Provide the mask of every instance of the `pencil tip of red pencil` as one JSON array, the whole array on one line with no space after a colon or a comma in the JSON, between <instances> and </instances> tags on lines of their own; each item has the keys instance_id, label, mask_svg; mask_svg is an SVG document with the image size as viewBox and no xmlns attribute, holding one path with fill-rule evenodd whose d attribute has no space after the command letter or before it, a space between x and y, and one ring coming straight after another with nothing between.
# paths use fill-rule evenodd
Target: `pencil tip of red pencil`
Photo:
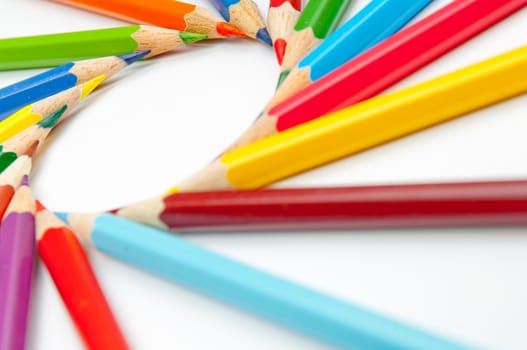
<instances>
[{"instance_id":1,"label":"pencil tip of red pencil","mask_svg":"<svg viewBox=\"0 0 527 350\"><path fill-rule=\"evenodd\" d=\"M36 211L38 212L46 209L43 205L39 200L35 200L36 206Z\"/></svg>"},{"instance_id":2,"label":"pencil tip of red pencil","mask_svg":"<svg viewBox=\"0 0 527 350\"><path fill-rule=\"evenodd\" d=\"M279 64L281 65L285 54L287 43L285 40L280 38L280 39L275 40L274 44L273 44L276 56Z\"/></svg>"},{"instance_id":3,"label":"pencil tip of red pencil","mask_svg":"<svg viewBox=\"0 0 527 350\"><path fill-rule=\"evenodd\" d=\"M242 31L236 27L226 22L219 22L216 27L216 31L221 35L225 37L246 37L246 34Z\"/></svg>"}]
</instances>

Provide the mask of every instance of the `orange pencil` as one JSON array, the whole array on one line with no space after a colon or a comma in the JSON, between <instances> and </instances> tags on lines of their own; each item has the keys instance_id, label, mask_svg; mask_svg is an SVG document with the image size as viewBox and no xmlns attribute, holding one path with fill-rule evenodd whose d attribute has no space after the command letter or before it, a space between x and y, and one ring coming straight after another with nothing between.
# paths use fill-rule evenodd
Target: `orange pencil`
<instances>
[{"instance_id":1,"label":"orange pencil","mask_svg":"<svg viewBox=\"0 0 527 350\"><path fill-rule=\"evenodd\" d=\"M100 349L123 350L130 349L113 314L94 273L85 251L74 233L57 217L37 201L36 225L36 233L38 253L50 274L59 293L87 348L95 350Z\"/></svg>"},{"instance_id":2,"label":"orange pencil","mask_svg":"<svg viewBox=\"0 0 527 350\"><path fill-rule=\"evenodd\" d=\"M173 0L106 0L102 1L96 0L56 0L56 1L70 5L124 20L142 24L152 24L167 28L196 33L205 34L210 38L237 37L246 37L245 33L205 9L192 4Z\"/></svg>"}]
</instances>

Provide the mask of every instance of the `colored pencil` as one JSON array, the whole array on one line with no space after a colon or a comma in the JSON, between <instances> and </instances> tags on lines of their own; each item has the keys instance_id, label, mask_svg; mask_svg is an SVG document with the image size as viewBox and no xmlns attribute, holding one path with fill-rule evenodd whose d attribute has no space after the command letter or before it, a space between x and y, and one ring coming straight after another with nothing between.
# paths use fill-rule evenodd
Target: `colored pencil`
<instances>
[{"instance_id":1,"label":"colored pencil","mask_svg":"<svg viewBox=\"0 0 527 350\"><path fill-rule=\"evenodd\" d=\"M35 249L35 222L34 218L35 206L31 191L28 185L26 175L21 186L16 191L10 204L7 209L0 228L0 349L25 350L25 346L28 320Z\"/></svg>"},{"instance_id":2,"label":"colored pencil","mask_svg":"<svg viewBox=\"0 0 527 350\"><path fill-rule=\"evenodd\" d=\"M232 24L244 32L248 36L259 40L271 46L272 42L256 3L251 0L210 0L226 21Z\"/></svg>"},{"instance_id":3,"label":"colored pencil","mask_svg":"<svg viewBox=\"0 0 527 350\"><path fill-rule=\"evenodd\" d=\"M347 10L352 0L310 0L305 7L298 19L291 34L290 34L281 66L281 72L278 85L282 81L291 69L309 52L315 47L334 30Z\"/></svg>"},{"instance_id":4,"label":"colored pencil","mask_svg":"<svg viewBox=\"0 0 527 350\"><path fill-rule=\"evenodd\" d=\"M68 113L76 106L92 91L106 78L104 74L90 80L83 84L75 86L20 109L20 110L0 121L0 144L34 124L42 120L62 106L66 106L64 113Z\"/></svg>"},{"instance_id":5,"label":"colored pencil","mask_svg":"<svg viewBox=\"0 0 527 350\"><path fill-rule=\"evenodd\" d=\"M0 152L0 163L3 170L0 174L0 217L4 216L5 211L9 204L15 192L21 183L23 176L28 175L31 168L31 158L26 155L19 156L12 159L6 159L5 155ZM4 166L5 161L8 161L10 165Z\"/></svg>"},{"instance_id":6,"label":"colored pencil","mask_svg":"<svg viewBox=\"0 0 527 350\"><path fill-rule=\"evenodd\" d=\"M421 11L430 4L432 0L373 0L348 21L338 28L302 59L298 64L289 71L282 73L281 82L274 96L268 106L273 106L291 96L332 71L359 54L397 32Z\"/></svg>"},{"instance_id":7,"label":"colored pencil","mask_svg":"<svg viewBox=\"0 0 527 350\"><path fill-rule=\"evenodd\" d=\"M61 220L48 210L39 202L37 202L36 224L38 253L50 274L59 293L87 348L92 349L109 349L116 350L129 348L123 336L100 286L85 252L77 237Z\"/></svg>"},{"instance_id":8,"label":"colored pencil","mask_svg":"<svg viewBox=\"0 0 527 350\"><path fill-rule=\"evenodd\" d=\"M272 189L237 191L192 192L168 194L115 210L116 215L161 229L181 232L222 231L237 232L275 230L298 230L388 228L507 225L527 225L527 180L506 181L364 186L316 188Z\"/></svg>"},{"instance_id":9,"label":"colored pencil","mask_svg":"<svg viewBox=\"0 0 527 350\"><path fill-rule=\"evenodd\" d=\"M281 66L287 44L287 40L300 15L302 4L302 0L270 0L270 2L267 19L267 26L273 45L278 62Z\"/></svg>"},{"instance_id":10,"label":"colored pencil","mask_svg":"<svg viewBox=\"0 0 527 350\"><path fill-rule=\"evenodd\" d=\"M231 148L236 148L253 142L261 138L277 133L325 114L354 104L372 97L416 71L527 5L527 0L512 1L504 0L489 1L481 0L459 0L448 4L434 13L402 30L313 83L300 92L268 110L241 136L232 144ZM300 81L307 78L301 74L299 79L295 79L295 84L306 85Z\"/></svg>"},{"instance_id":11,"label":"colored pencil","mask_svg":"<svg viewBox=\"0 0 527 350\"><path fill-rule=\"evenodd\" d=\"M150 52L148 51L137 52L137 53L71 62L36 75L0 89L0 119L5 116L14 112L22 107L83 83L103 74L108 78L132 63L142 58Z\"/></svg>"},{"instance_id":12,"label":"colored pencil","mask_svg":"<svg viewBox=\"0 0 527 350\"><path fill-rule=\"evenodd\" d=\"M37 123L30 126L4 142L0 147L0 173L3 171L18 157L25 154L32 156L36 153L47 137L53 128L68 117L71 110L66 104L59 107L49 115ZM101 76L81 85L71 89L81 89L86 85L90 85L91 89L82 91L83 95L82 100L97 86L91 81L102 82Z\"/></svg>"},{"instance_id":13,"label":"colored pencil","mask_svg":"<svg viewBox=\"0 0 527 350\"><path fill-rule=\"evenodd\" d=\"M189 243L178 237L110 214L98 215L64 215L71 227L99 250L119 259L223 301L302 332L321 340L346 349L467 349L463 346L443 339L372 312L368 310L331 297L221 256Z\"/></svg>"},{"instance_id":14,"label":"colored pencil","mask_svg":"<svg viewBox=\"0 0 527 350\"><path fill-rule=\"evenodd\" d=\"M174 0L151 0L147 1L139 0L107 0L103 1L93 0L55 0L58 2L88 10L135 23L147 23L166 28L194 33L205 34L209 38L240 37L245 37L244 33L232 25L223 21L217 16L206 9L193 4Z\"/></svg>"},{"instance_id":15,"label":"colored pencil","mask_svg":"<svg viewBox=\"0 0 527 350\"><path fill-rule=\"evenodd\" d=\"M258 188L278 180L373 147L435 125L525 92L527 88L527 45L520 48L445 75L399 91L370 99L358 104L321 117L238 149L227 152L213 162L203 170L181 184L179 188L172 188L172 192L193 190L240 189Z\"/></svg>"},{"instance_id":16,"label":"colored pencil","mask_svg":"<svg viewBox=\"0 0 527 350\"><path fill-rule=\"evenodd\" d=\"M203 34L197 34L143 25L133 25L120 27L61 33L0 39L0 70L51 67L61 65L72 61L109 56L128 54L135 52L150 51L146 58L155 56L172 50L183 45L199 41L208 38Z\"/></svg>"}]
</instances>

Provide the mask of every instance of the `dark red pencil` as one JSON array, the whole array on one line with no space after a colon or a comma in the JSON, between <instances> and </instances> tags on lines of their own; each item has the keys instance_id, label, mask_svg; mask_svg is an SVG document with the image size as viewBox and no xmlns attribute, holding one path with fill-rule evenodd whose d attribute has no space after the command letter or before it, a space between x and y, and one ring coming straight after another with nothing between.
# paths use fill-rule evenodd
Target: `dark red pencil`
<instances>
[{"instance_id":1,"label":"dark red pencil","mask_svg":"<svg viewBox=\"0 0 527 350\"><path fill-rule=\"evenodd\" d=\"M515 181L367 186L295 189L268 189L248 191L192 192L167 195L116 210L116 214L136 221L170 230L187 231L234 231L377 228L426 227L505 225L527 225L527 181Z\"/></svg>"}]
</instances>

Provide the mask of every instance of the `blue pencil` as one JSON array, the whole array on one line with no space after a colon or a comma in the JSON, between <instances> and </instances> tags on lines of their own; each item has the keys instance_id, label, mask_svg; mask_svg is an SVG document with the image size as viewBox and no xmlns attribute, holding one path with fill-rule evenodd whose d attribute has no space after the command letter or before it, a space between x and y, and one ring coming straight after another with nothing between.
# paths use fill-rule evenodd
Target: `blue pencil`
<instances>
[{"instance_id":1,"label":"blue pencil","mask_svg":"<svg viewBox=\"0 0 527 350\"><path fill-rule=\"evenodd\" d=\"M403 324L367 310L303 287L221 256L191 244L176 236L126 220L111 214L59 214L79 234L98 249L114 257L223 301L295 329L339 347L349 349L390 350L398 349L459 350L468 348Z\"/></svg>"},{"instance_id":2,"label":"blue pencil","mask_svg":"<svg viewBox=\"0 0 527 350\"><path fill-rule=\"evenodd\" d=\"M251 0L210 0L225 20L232 24L247 34L248 36L259 40L272 47L272 40L267 30L257 5Z\"/></svg>"},{"instance_id":3,"label":"blue pencil","mask_svg":"<svg viewBox=\"0 0 527 350\"><path fill-rule=\"evenodd\" d=\"M297 67L282 72L278 84L282 89L280 94L285 90L289 96L329 73L359 54L394 34L402 28L420 12L434 0L372 0L369 4L332 33L298 63ZM295 87L294 92L291 86Z\"/></svg>"},{"instance_id":4,"label":"blue pencil","mask_svg":"<svg viewBox=\"0 0 527 350\"><path fill-rule=\"evenodd\" d=\"M109 77L136 61L147 55L149 51L144 51L135 53L73 62L62 65L0 89L0 120L17 110L27 105L45 98L85 82L103 74Z\"/></svg>"}]
</instances>

